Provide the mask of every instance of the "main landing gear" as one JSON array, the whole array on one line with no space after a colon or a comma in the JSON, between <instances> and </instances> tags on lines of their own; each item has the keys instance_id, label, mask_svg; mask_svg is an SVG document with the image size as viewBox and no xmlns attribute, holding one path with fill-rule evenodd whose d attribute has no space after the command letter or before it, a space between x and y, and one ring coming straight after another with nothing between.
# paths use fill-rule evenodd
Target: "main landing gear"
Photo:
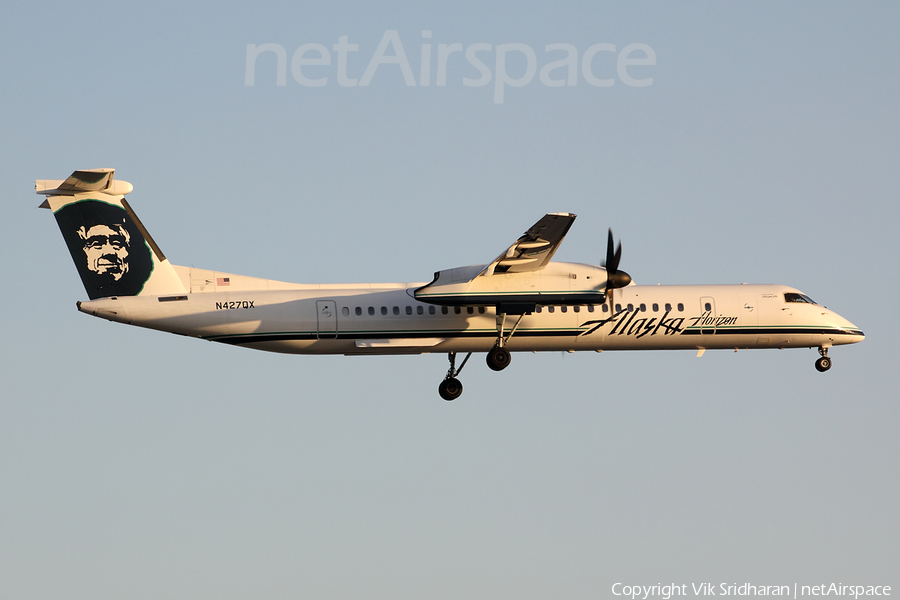
<instances>
[{"instance_id":1,"label":"main landing gear","mask_svg":"<svg viewBox=\"0 0 900 600\"><path fill-rule=\"evenodd\" d=\"M506 368L511 363L511 356L508 350L498 345L492 348L488 353L486 359L487 365L494 371L500 371Z\"/></svg>"},{"instance_id":2,"label":"main landing gear","mask_svg":"<svg viewBox=\"0 0 900 600\"><path fill-rule=\"evenodd\" d=\"M500 371L506 368L511 362L510 352L504 347L515 332L525 314L520 314L511 330L505 334L506 313L501 313L496 316L497 340L492 349L488 352L486 360L488 367L494 371ZM438 392L444 400L451 401L459 397L464 389L457 377L472 354L472 352L468 353L457 370L455 364L457 352L449 352L448 356L450 367L444 379L439 385Z\"/></svg>"},{"instance_id":3,"label":"main landing gear","mask_svg":"<svg viewBox=\"0 0 900 600\"><path fill-rule=\"evenodd\" d=\"M439 385L439 394L444 400L451 401L459 397L463 391L463 387L461 383L456 377L462 370L472 353L468 353L457 370L455 366L456 352L450 352L448 356L450 367L445 378Z\"/></svg>"},{"instance_id":4,"label":"main landing gear","mask_svg":"<svg viewBox=\"0 0 900 600\"><path fill-rule=\"evenodd\" d=\"M824 372L830 369L832 365L832 361L827 354L828 348L823 346L818 349L820 356L820 358L815 361L815 368L820 372Z\"/></svg>"},{"instance_id":5,"label":"main landing gear","mask_svg":"<svg viewBox=\"0 0 900 600\"><path fill-rule=\"evenodd\" d=\"M488 353L486 359L488 367L494 371L500 371L506 368L511 363L511 356L505 345L514 334L525 314L519 315L513 327L508 334L504 336L504 330L506 317L506 313L501 313L496 316L496 324L498 336L494 346Z\"/></svg>"}]
</instances>

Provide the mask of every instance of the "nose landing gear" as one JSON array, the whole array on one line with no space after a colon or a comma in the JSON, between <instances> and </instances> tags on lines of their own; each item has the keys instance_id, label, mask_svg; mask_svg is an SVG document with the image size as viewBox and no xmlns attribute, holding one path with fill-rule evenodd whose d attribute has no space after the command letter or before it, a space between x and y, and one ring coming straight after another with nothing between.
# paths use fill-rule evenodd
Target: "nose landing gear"
<instances>
[{"instance_id":1,"label":"nose landing gear","mask_svg":"<svg viewBox=\"0 0 900 600\"><path fill-rule=\"evenodd\" d=\"M815 361L815 368L820 372L824 372L830 369L832 365L832 361L827 354L828 348L823 346L818 349L820 356L820 358Z\"/></svg>"}]
</instances>

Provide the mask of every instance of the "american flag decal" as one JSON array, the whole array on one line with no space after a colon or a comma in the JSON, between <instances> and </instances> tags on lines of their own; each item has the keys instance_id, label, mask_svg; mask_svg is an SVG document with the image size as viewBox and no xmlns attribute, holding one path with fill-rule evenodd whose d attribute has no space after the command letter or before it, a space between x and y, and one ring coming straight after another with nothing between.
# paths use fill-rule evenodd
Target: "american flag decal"
<instances>
[{"instance_id":1,"label":"american flag decal","mask_svg":"<svg viewBox=\"0 0 900 600\"><path fill-rule=\"evenodd\" d=\"M220 277L216 279L216 285L219 286L229 286L230 284L230 278L228 277Z\"/></svg>"}]
</instances>

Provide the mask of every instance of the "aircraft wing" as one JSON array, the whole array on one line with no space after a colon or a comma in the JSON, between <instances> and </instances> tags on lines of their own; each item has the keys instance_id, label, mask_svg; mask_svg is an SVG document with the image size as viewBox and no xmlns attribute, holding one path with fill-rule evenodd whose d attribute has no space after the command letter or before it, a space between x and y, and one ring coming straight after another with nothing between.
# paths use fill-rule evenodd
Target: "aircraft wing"
<instances>
[{"instance_id":1,"label":"aircraft wing","mask_svg":"<svg viewBox=\"0 0 900 600\"><path fill-rule=\"evenodd\" d=\"M475 265L438 271L431 282L412 291L412 295L419 301L446 306L495 306L498 314L527 314L534 311L537 305L578 305L603 303L606 298L606 270L602 267L564 263L551 263L551 259L577 216L570 213L551 213L544 216L487 266Z\"/></svg>"},{"instance_id":2,"label":"aircraft wing","mask_svg":"<svg viewBox=\"0 0 900 600\"><path fill-rule=\"evenodd\" d=\"M550 261L577 216L571 213L548 213L532 226L505 251L479 273L477 277L489 277L497 273L511 273L535 271L543 269Z\"/></svg>"}]
</instances>

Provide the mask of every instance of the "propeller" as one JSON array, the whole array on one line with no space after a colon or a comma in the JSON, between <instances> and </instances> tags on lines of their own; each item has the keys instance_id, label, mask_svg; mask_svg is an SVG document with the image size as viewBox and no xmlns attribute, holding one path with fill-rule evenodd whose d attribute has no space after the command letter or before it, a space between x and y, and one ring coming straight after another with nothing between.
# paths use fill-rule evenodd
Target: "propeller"
<instances>
[{"instance_id":1,"label":"propeller","mask_svg":"<svg viewBox=\"0 0 900 600\"><path fill-rule=\"evenodd\" d=\"M606 259L601 266L607 269L607 277L606 288L610 301L610 311L613 312L613 305L612 301L614 289L624 287L631 283L632 280L629 274L618 269L622 251L621 240L614 252L614 242L612 232L610 228L608 235L608 239Z\"/></svg>"}]
</instances>

